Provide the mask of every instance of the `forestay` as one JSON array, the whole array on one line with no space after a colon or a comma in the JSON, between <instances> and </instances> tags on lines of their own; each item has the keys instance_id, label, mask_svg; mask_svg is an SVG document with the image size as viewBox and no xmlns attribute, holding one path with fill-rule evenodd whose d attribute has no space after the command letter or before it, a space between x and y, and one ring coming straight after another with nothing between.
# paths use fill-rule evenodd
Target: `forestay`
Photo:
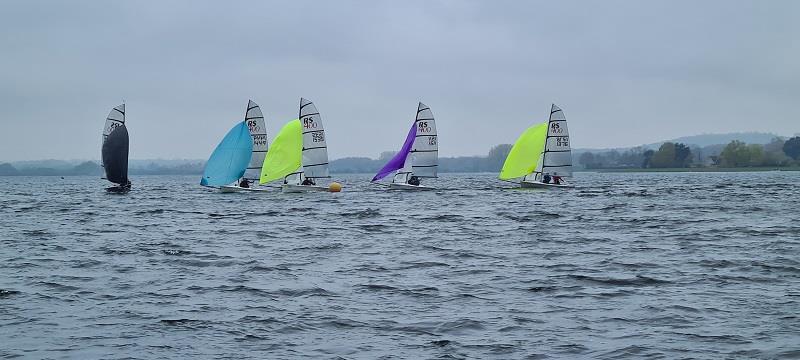
<instances>
[{"instance_id":1,"label":"forestay","mask_svg":"<svg viewBox=\"0 0 800 360\"><path fill-rule=\"evenodd\" d=\"M438 167L438 140L434 117L429 107L420 102L418 108L415 123L416 132L414 141L404 166L396 175L395 182L406 182L412 176L427 178L433 178L437 177Z\"/></svg>"},{"instance_id":2,"label":"forestay","mask_svg":"<svg viewBox=\"0 0 800 360\"><path fill-rule=\"evenodd\" d=\"M260 180L261 168L268 150L268 141L264 117L260 108L256 103L251 100L248 103L244 121L245 121L252 139L252 150L249 164L243 177L254 183Z\"/></svg>"},{"instance_id":3,"label":"forestay","mask_svg":"<svg viewBox=\"0 0 800 360\"><path fill-rule=\"evenodd\" d=\"M302 127L303 145L302 154L303 176L306 178L330 178L328 168L328 158L326 141L324 129L320 115L315 106L311 101L301 98L299 113L299 117Z\"/></svg>"},{"instance_id":4,"label":"forestay","mask_svg":"<svg viewBox=\"0 0 800 360\"><path fill-rule=\"evenodd\" d=\"M544 151L542 155L542 165L540 171L543 175L572 176L572 158L567 123L562 110L553 104L551 107L551 111L548 123L548 128Z\"/></svg>"}]
</instances>

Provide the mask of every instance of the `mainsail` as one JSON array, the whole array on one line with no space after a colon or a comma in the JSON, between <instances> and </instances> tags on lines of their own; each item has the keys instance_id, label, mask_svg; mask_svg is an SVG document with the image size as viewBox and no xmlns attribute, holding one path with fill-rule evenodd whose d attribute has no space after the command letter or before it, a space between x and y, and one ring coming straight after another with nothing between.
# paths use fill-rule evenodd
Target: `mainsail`
<instances>
[{"instance_id":1,"label":"mainsail","mask_svg":"<svg viewBox=\"0 0 800 360\"><path fill-rule=\"evenodd\" d=\"M247 125L252 141L252 149L250 161L243 177L252 182L258 181L260 177L261 169L266 154L268 150L268 141L264 117L259 106L251 100L249 100L244 120Z\"/></svg>"},{"instance_id":2,"label":"mainsail","mask_svg":"<svg viewBox=\"0 0 800 360\"><path fill-rule=\"evenodd\" d=\"M427 178L433 178L437 177L438 162L438 140L434 117L429 107L420 102L418 108L414 125L415 129L415 138L413 144L402 169L397 172L395 176L395 181L406 183L411 176Z\"/></svg>"},{"instance_id":3,"label":"mainsail","mask_svg":"<svg viewBox=\"0 0 800 360\"><path fill-rule=\"evenodd\" d=\"M201 180L201 185L208 186L221 186L233 183L243 176L252 156L253 142L246 123L240 122L231 129L217 146L206 164L203 176Z\"/></svg>"},{"instance_id":4,"label":"mainsail","mask_svg":"<svg viewBox=\"0 0 800 360\"><path fill-rule=\"evenodd\" d=\"M544 150L542 154L542 163L540 171L543 175L572 176L572 157L566 120L562 110L553 103L548 123L548 129L545 142Z\"/></svg>"},{"instance_id":5,"label":"mainsail","mask_svg":"<svg viewBox=\"0 0 800 360\"><path fill-rule=\"evenodd\" d=\"M513 145L503 165L499 178L503 180L508 180L522 177L534 172L540 163L539 160L544 149L545 139L548 127L548 123L541 123L530 127L523 132Z\"/></svg>"},{"instance_id":6,"label":"mainsail","mask_svg":"<svg viewBox=\"0 0 800 360\"><path fill-rule=\"evenodd\" d=\"M124 124L125 120L125 105L124 103L112 109L107 117L102 134L103 138L103 142L105 142L110 133L116 128Z\"/></svg>"},{"instance_id":7,"label":"mainsail","mask_svg":"<svg viewBox=\"0 0 800 360\"><path fill-rule=\"evenodd\" d=\"M113 126L109 134L105 135L105 139L102 146L102 161L106 176L109 181L117 184L124 185L128 182L129 135L125 124Z\"/></svg>"},{"instance_id":8,"label":"mainsail","mask_svg":"<svg viewBox=\"0 0 800 360\"><path fill-rule=\"evenodd\" d=\"M295 119L287 123L280 131L275 138L264 160L261 168L260 183L263 184L283 178L296 171L300 168L302 159L303 137L303 128L299 119Z\"/></svg>"},{"instance_id":9,"label":"mainsail","mask_svg":"<svg viewBox=\"0 0 800 360\"><path fill-rule=\"evenodd\" d=\"M326 140L323 126L320 115L315 106L311 101L301 98L299 113L299 120L302 125L302 168L304 178L330 178L328 168L328 158Z\"/></svg>"}]
</instances>

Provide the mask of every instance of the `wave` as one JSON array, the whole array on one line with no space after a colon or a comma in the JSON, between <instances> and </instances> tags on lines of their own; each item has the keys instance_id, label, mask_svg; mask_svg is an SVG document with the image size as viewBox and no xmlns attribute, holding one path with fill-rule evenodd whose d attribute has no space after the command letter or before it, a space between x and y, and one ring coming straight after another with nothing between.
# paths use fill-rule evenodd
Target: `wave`
<instances>
[{"instance_id":1,"label":"wave","mask_svg":"<svg viewBox=\"0 0 800 360\"><path fill-rule=\"evenodd\" d=\"M568 275L570 278L581 281L605 285L622 286L653 286L658 285L671 284L671 281L657 279L641 275L637 275L633 278L624 278L602 277L594 277L586 275Z\"/></svg>"},{"instance_id":2,"label":"wave","mask_svg":"<svg viewBox=\"0 0 800 360\"><path fill-rule=\"evenodd\" d=\"M14 295L20 294L20 292L15 290L12 290L0 289L0 299L10 297Z\"/></svg>"}]
</instances>

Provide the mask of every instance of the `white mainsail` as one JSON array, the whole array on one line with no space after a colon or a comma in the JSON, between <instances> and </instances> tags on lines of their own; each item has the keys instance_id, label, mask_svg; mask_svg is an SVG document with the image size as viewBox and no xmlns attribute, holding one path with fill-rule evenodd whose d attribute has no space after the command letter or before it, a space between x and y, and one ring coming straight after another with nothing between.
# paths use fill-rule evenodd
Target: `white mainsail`
<instances>
[{"instance_id":1,"label":"white mainsail","mask_svg":"<svg viewBox=\"0 0 800 360\"><path fill-rule=\"evenodd\" d=\"M301 122L303 134L302 164L303 177L308 178L330 178L328 168L328 158L326 140L323 126L319 112L311 101L301 98L299 114L299 119Z\"/></svg>"},{"instance_id":2,"label":"white mainsail","mask_svg":"<svg viewBox=\"0 0 800 360\"><path fill-rule=\"evenodd\" d=\"M523 177L522 181L527 182L535 181L540 182L544 175L567 177L572 177L572 157L567 124L563 111L557 105L551 104L551 111L548 122L548 129L546 135L544 149L539 155L539 159L535 171Z\"/></svg>"},{"instance_id":3,"label":"white mainsail","mask_svg":"<svg viewBox=\"0 0 800 360\"><path fill-rule=\"evenodd\" d=\"M124 103L112 109L107 117L104 128L102 133L103 141L104 142L109 134L116 128L124 124L125 120L125 105Z\"/></svg>"},{"instance_id":4,"label":"white mainsail","mask_svg":"<svg viewBox=\"0 0 800 360\"><path fill-rule=\"evenodd\" d=\"M542 174L546 175L568 177L572 177L572 157L570 145L568 129L566 119L562 110L553 103L548 123L548 128L544 151L542 155L542 166L540 170Z\"/></svg>"},{"instance_id":5,"label":"white mainsail","mask_svg":"<svg viewBox=\"0 0 800 360\"><path fill-rule=\"evenodd\" d=\"M427 178L433 178L437 177L438 167L438 139L435 122L432 112L429 107L420 102L415 120L416 136L411 150L407 156L404 167L396 173L394 182L407 183L409 178L412 176Z\"/></svg>"},{"instance_id":6,"label":"white mainsail","mask_svg":"<svg viewBox=\"0 0 800 360\"><path fill-rule=\"evenodd\" d=\"M259 106L251 100L249 100L244 120L248 127L252 140L253 147L252 148L251 159L243 177L251 182L257 184L260 178L261 170L268 148L268 141L264 117Z\"/></svg>"}]
</instances>

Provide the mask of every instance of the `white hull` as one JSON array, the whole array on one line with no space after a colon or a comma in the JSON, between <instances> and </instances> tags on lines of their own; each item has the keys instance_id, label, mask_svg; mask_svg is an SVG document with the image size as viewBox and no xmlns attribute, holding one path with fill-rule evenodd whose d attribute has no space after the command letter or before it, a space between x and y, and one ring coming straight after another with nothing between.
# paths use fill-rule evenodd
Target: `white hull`
<instances>
[{"instance_id":1,"label":"white hull","mask_svg":"<svg viewBox=\"0 0 800 360\"><path fill-rule=\"evenodd\" d=\"M392 190L401 190L416 191L435 190L434 188L425 186L417 185L413 185L405 183L390 183L389 185L389 189Z\"/></svg>"},{"instance_id":2,"label":"white hull","mask_svg":"<svg viewBox=\"0 0 800 360\"><path fill-rule=\"evenodd\" d=\"M328 192L330 191L328 187L309 185L282 184L282 191L285 193L295 193L316 192Z\"/></svg>"},{"instance_id":3,"label":"white hull","mask_svg":"<svg viewBox=\"0 0 800 360\"><path fill-rule=\"evenodd\" d=\"M232 185L226 185L219 188L220 192L224 193L245 192L265 192L269 191L268 189L264 188L243 188L238 186Z\"/></svg>"},{"instance_id":4,"label":"white hull","mask_svg":"<svg viewBox=\"0 0 800 360\"><path fill-rule=\"evenodd\" d=\"M546 183L535 181L522 181L520 184L522 188L573 188L575 185L568 184L564 184Z\"/></svg>"}]
</instances>

